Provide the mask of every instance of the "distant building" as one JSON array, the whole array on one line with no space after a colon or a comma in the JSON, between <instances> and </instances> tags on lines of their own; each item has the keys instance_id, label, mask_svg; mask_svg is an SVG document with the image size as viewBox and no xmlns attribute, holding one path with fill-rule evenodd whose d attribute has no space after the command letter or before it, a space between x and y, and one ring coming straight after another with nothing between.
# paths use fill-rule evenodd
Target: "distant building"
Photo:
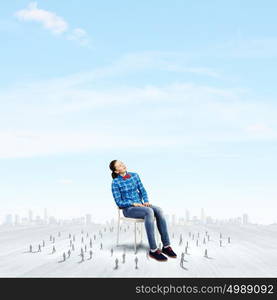
<instances>
[{"instance_id":1,"label":"distant building","mask_svg":"<svg viewBox=\"0 0 277 300\"><path fill-rule=\"evenodd\" d=\"M43 223L43 221L39 215L37 215L35 221L36 224L38 225L42 225Z\"/></svg>"},{"instance_id":2,"label":"distant building","mask_svg":"<svg viewBox=\"0 0 277 300\"><path fill-rule=\"evenodd\" d=\"M34 222L33 221L33 214L32 210L29 210L28 215L29 224L30 223Z\"/></svg>"},{"instance_id":3,"label":"distant building","mask_svg":"<svg viewBox=\"0 0 277 300\"><path fill-rule=\"evenodd\" d=\"M17 214L16 214L14 219L14 223L16 226L20 224L20 216Z\"/></svg>"},{"instance_id":4,"label":"distant building","mask_svg":"<svg viewBox=\"0 0 277 300\"><path fill-rule=\"evenodd\" d=\"M204 208L201 208L201 218L200 216L201 223L205 224L206 223L206 219L204 211Z\"/></svg>"},{"instance_id":5,"label":"distant building","mask_svg":"<svg viewBox=\"0 0 277 300\"><path fill-rule=\"evenodd\" d=\"M244 213L246 214L243 214L243 223L244 225L248 224L248 214Z\"/></svg>"},{"instance_id":6,"label":"distant building","mask_svg":"<svg viewBox=\"0 0 277 300\"><path fill-rule=\"evenodd\" d=\"M81 217L77 218L72 218L72 224L80 225L84 224L84 217Z\"/></svg>"},{"instance_id":7,"label":"distant building","mask_svg":"<svg viewBox=\"0 0 277 300\"><path fill-rule=\"evenodd\" d=\"M91 214L86 214L86 224L88 225L92 223L92 219Z\"/></svg>"},{"instance_id":8,"label":"distant building","mask_svg":"<svg viewBox=\"0 0 277 300\"><path fill-rule=\"evenodd\" d=\"M7 225L12 225L13 223L13 219L12 214L8 214L5 216L5 220L4 224Z\"/></svg>"},{"instance_id":9,"label":"distant building","mask_svg":"<svg viewBox=\"0 0 277 300\"><path fill-rule=\"evenodd\" d=\"M23 217L21 221L22 226L23 225L27 225L29 222L27 217Z\"/></svg>"},{"instance_id":10,"label":"distant building","mask_svg":"<svg viewBox=\"0 0 277 300\"><path fill-rule=\"evenodd\" d=\"M47 210L48 209L44 208L44 213L43 220L45 224L48 224L48 215Z\"/></svg>"},{"instance_id":11,"label":"distant building","mask_svg":"<svg viewBox=\"0 0 277 300\"><path fill-rule=\"evenodd\" d=\"M182 217L180 217L178 221L178 225L179 225L183 226L185 222L184 218Z\"/></svg>"},{"instance_id":12,"label":"distant building","mask_svg":"<svg viewBox=\"0 0 277 300\"><path fill-rule=\"evenodd\" d=\"M58 223L55 217L54 216L50 216L49 219L49 224L57 224Z\"/></svg>"},{"instance_id":13,"label":"distant building","mask_svg":"<svg viewBox=\"0 0 277 300\"><path fill-rule=\"evenodd\" d=\"M185 219L187 223L190 221L190 215L189 210L186 210L186 212Z\"/></svg>"},{"instance_id":14,"label":"distant building","mask_svg":"<svg viewBox=\"0 0 277 300\"><path fill-rule=\"evenodd\" d=\"M206 224L212 224L213 222L213 220L211 216L207 216L206 219Z\"/></svg>"},{"instance_id":15,"label":"distant building","mask_svg":"<svg viewBox=\"0 0 277 300\"><path fill-rule=\"evenodd\" d=\"M200 220L196 217L198 216L193 216L192 221L194 224L200 224Z\"/></svg>"}]
</instances>

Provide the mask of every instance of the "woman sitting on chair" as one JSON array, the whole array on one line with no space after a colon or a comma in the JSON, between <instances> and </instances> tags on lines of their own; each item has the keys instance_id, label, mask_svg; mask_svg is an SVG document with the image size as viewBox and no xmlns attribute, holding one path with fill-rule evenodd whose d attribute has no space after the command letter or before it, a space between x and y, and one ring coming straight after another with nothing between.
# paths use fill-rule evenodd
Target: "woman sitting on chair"
<instances>
[{"instance_id":1,"label":"woman sitting on chair","mask_svg":"<svg viewBox=\"0 0 277 300\"><path fill-rule=\"evenodd\" d=\"M149 253L149 257L153 258L159 261L166 261L167 257L162 254L165 254L170 257L174 258L178 257L172 249L170 245L169 235L168 233L166 221L161 208L149 203L147 193L142 183L138 174L134 172L128 172L124 163L119 160L112 160L109 166L112 172L112 176L113 180L111 186L113 197L118 207L123 210L123 216L131 218L143 218L150 248ZM158 248L155 240L154 227L154 217L156 217L157 226L160 233L163 246L161 250Z\"/></svg>"}]
</instances>

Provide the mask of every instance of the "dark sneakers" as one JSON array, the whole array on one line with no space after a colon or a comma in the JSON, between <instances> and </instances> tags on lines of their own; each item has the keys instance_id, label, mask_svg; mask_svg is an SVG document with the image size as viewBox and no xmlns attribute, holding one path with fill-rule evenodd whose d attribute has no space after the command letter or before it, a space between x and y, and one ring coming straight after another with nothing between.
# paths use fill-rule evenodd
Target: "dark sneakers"
<instances>
[{"instance_id":1,"label":"dark sneakers","mask_svg":"<svg viewBox=\"0 0 277 300\"><path fill-rule=\"evenodd\" d=\"M159 261L167 261L167 257L162 254L160 249L157 249L155 252L149 251L149 255L150 257L155 259Z\"/></svg>"},{"instance_id":2,"label":"dark sneakers","mask_svg":"<svg viewBox=\"0 0 277 300\"><path fill-rule=\"evenodd\" d=\"M177 254L173 251L171 247L170 246L165 248L164 246L162 249L162 253L163 253L172 258L176 258L177 256Z\"/></svg>"}]
</instances>

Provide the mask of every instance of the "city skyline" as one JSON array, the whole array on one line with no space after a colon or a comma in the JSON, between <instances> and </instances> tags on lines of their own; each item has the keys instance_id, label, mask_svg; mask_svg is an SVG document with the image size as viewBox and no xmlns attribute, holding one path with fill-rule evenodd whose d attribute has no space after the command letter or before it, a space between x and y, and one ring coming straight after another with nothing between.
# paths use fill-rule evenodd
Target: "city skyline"
<instances>
[{"instance_id":1,"label":"city skyline","mask_svg":"<svg viewBox=\"0 0 277 300\"><path fill-rule=\"evenodd\" d=\"M52 214L48 215L48 212L46 208L44 208L43 213L43 218L38 214L33 215L33 210L29 209L25 217L18 214L6 214L0 225L39 225L58 224L72 221L72 223L82 224L86 224L86 225L99 222L94 222L93 214L89 213L85 214L85 216L77 216L70 218L64 218L51 215ZM187 208L185 217L180 215L172 214L170 219L170 214L165 214L165 218L170 225L180 225L201 224L211 224L221 222L237 224L251 224L249 220L249 215L246 213L244 213L240 216L232 217L225 219L216 218L205 214L204 208L201 208L200 216L194 215L190 217L190 212ZM105 223L114 223L118 220L116 218L112 218L109 222L107 219L101 221ZM251 223L256 224L258 223Z\"/></svg>"}]
</instances>

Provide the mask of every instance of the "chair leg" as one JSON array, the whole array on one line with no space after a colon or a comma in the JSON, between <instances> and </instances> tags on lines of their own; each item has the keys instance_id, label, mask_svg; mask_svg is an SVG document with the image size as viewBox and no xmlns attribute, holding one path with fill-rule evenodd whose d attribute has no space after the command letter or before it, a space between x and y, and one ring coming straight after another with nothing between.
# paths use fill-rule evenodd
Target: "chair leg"
<instances>
[{"instance_id":1,"label":"chair leg","mask_svg":"<svg viewBox=\"0 0 277 300\"><path fill-rule=\"evenodd\" d=\"M119 243L119 231L120 223L120 219L118 220L117 233L117 240L116 244L118 247Z\"/></svg>"},{"instance_id":2,"label":"chair leg","mask_svg":"<svg viewBox=\"0 0 277 300\"><path fill-rule=\"evenodd\" d=\"M136 222L134 222L134 225L135 229L134 227L135 233L135 241L134 245L135 255L137 253L136 244L136 233L137 235L136 228Z\"/></svg>"},{"instance_id":3,"label":"chair leg","mask_svg":"<svg viewBox=\"0 0 277 300\"><path fill-rule=\"evenodd\" d=\"M143 223L141 221L141 227L140 225L141 229L140 227L141 233L141 239L140 243L142 244L143 238L143 225L142 227Z\"/></svg>"}]
</instances>

